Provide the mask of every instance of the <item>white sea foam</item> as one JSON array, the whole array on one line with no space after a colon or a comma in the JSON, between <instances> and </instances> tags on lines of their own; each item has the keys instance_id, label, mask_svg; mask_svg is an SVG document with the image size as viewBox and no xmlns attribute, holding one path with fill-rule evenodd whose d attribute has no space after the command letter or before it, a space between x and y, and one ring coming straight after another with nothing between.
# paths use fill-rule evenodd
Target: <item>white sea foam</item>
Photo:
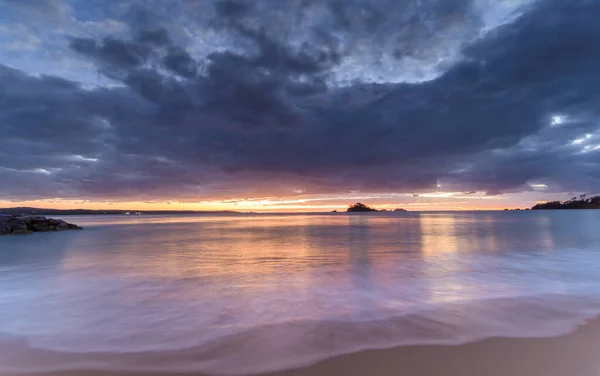
<instances>
[{"instance_id":1,"label":"white sea foam","mask_svg":"<svg viewBox=\"0 0 600 376\"><path fill-rule=\"evenodd\" d=\"M69 349L46 342L42 344L27 339L21 344L16 338L0 338L0 370L7 372L41 372L91 369L108 371L169 372L203 372L231 375L266 372L308 365L333 356L369 349L381 349L405 345L458 345L492 337L505 337L524 338L556 336L572 332L578 326L600 313L600 300L581 296L551 295L522 298L494 299L476 302L443 304L435 308L425 309L418 313L374 321L301 321L285 322L257 327L211 340L183 347L177 351L165 349L133 352L128 347L124 353L114 346L115 351L87 352L73 343ZM145 341L157 341L155 333L146 336ZM157 359L149 363L139 361L148 357Z\"/></svg>"}]
</instances>

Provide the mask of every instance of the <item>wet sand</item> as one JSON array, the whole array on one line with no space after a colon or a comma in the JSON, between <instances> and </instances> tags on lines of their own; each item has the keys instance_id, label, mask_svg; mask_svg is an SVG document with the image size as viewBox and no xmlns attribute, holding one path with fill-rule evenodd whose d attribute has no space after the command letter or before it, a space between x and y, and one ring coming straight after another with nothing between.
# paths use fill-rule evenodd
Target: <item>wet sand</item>
<instances>
[{"instance_id":1,"label":"wet sand","mask_svg":"<svg viewBox=\"0 0 600 376\"><path fill-rule=\"evenodd\" d=\"M560 337L519 339L495 338L460 346L408 346L385 350L366 351L335 357L305 368L266 374L270 376L389 376L393 375L422 376L600 376L600 319L596 319L581 327L574 333ZM189 376L193 375L204 376L200 373L177 374L161 373L130 373L88 372L83 370L57 373L31 374L26 376Z\"/></svg>"}]
</instances>

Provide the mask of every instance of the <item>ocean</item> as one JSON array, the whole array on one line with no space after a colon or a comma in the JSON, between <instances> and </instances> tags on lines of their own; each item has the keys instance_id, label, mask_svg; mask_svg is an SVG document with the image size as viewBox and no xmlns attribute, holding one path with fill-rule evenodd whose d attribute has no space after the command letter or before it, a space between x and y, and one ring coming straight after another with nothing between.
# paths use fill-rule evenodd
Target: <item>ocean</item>
<instances>
[{"instance_id":1,"label":"ocean","mask_svg":"<svg viewBox=\"0 0 600 376\"><path fill-rule=\"evenodd\" d=\"M600 211L563 211L315 214L311 215L86 216L62 218L86 228L79 231L0 237L0 374L78 370L161 372L201 372L236 375L272 371L304 366L331 357L367 349L382 349L405 345L432 344L457 345L492 337L548 337L568 333L600 313Z\"/></svg>"}]
</instances>

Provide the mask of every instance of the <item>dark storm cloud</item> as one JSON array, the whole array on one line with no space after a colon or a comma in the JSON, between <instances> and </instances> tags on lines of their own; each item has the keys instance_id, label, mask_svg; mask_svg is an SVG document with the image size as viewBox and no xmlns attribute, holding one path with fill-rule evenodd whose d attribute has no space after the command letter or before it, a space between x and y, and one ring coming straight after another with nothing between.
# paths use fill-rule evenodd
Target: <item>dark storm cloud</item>
<instances>
[{"instance_id":1,"label":"dark storm cloud","mask_svg":"<svg viewBox=\"0 0 600 376\"><path fill-rule=\"evenodd\" d=\"M196 65L196 61L192 58L188 52L183 49L179 47L171 47L168 51L162 63L173 72L187 78L191 78L195 76L197 70Z\"/></svg>"},{"instance_id":2,"label":"dark storm cloud","mask_svg":"<svg viewBox=\"0 0 600 376\"><path fill-rule=\"evenodd\" d=\"M291 194L301 187L305 194L352 190L413 192L432 189L441 181L462 191L484 190L490 194L519 190L536 180L569 190L588 190L597 185L599 146L598 117L600 46L600 4L587 1L539 1L517 20L488 33L465 29L460 59L445 68L445 73L426 81L412 83L358 82L340 87L334 78L339 69L348 69L348 61L360 58L356 50L375 51L381 44L380 56L391 56L401 63L408 58L431 64L429 57L463 23L486 25L471 1L344 1L315 2L306 0L286 3L221 1L214 4L215 18L206 26L217 35L224 35L235 44L199 57L161 26L134 31L128 40L108 36L102 40L74 37L69 48L118 85L105 88L85 88L57 77L35 77L7 67L0 68L0 126L5 136L0 142L0 190L6 198L34 195L36 183L51 182L53 192L75 197L167 197L175 195L183 199ZM560 114L569 120L552 125L552 117ZM355 64L353 68L367 71L373 67ZM403 16L392 22L394 11ZM294 26L304 25L300 35Z\"/></svg>"},{"instance_id":3,"label":"dark storm cloud","mask_svg":"<svg viewBox=\"0 0 600 376\"><path fill-rule=\"evenodd\" d=\"M546 184L549 191L567 191L576 192L580 191L595 193L600 183L600 159L598 153L600 149L600 136L598 122L594 119L587 118L583 121L561 127L547 128L536 134L522 140L515 146L505 149L481 152L474 163L469 163L467 168L459 173L448 175L448 182L457 183L457 187L465 186L485 191L494 190L506 191L513 190L525 184ZM577 140L587 142L577 143Z\"/></svg>"},{"instance_id":4,"label":"dark storm cloud","mask_svg":"<svg viewBox=\"0 0 600 376\"><path fill-rule=\"evenodd\" d=\"M138 44L115 39L107 37L100 43L90 39L80 38L75 38L71 43L71 48L75 51L95 59L101 67L105 65L126 69L137 67L144 63L149 57L152 51L150 47L143 43Z\"/></svg>"},{"instance_id":5,"label":"dark storm cloud","mask_svg":"<svg viewBox=\"0 0 600 376\"><path fill-rule=\"evenodd\" d=\"M138 42L146 44L146 43L151 44L157 46L162 46L169 45L171 42L168 32L163 28L153 30L142 30L136 38Z\"/></svg>"},{"instance_id":6,"label":"dark storm cloud","mask_svg":"<svg viewBox=\"0 0 600 376\"><path fill-rule=\"evenodd\" d=\"M218 1L218 2L214 5L218 14L226 19L238 19L247 14L250 7L250 5L246 3L239 1L227 0Z\"/></svg>"}]
</instances>

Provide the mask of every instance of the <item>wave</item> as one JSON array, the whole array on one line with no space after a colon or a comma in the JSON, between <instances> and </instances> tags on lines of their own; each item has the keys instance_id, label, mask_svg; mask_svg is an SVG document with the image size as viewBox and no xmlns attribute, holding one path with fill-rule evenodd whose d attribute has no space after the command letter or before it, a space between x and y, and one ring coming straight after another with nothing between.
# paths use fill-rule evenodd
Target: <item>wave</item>
<instances>
[{"instance_id":1,"label":"wave","mask_svg":"<svg viewBox=\"0 0 600 376\"><path fill-rule=\"evenodd\" d=\"M0 372L15 373L53 372L83 370L114 372L202 372L225 375L255 374L305 366L336 356L361 351L416 345L459 345L494 337L524 338L551 337L570 333L590 319L600 314L600 298L583 295L550 294L513 298L504 298L462 302L445 303L423 308L418 312L372 321L298 320L250 328L184 348L159 351L113 352L86 352L58 350L47 341L41 347L34 337L0 337ZM157 339L150 336L146 339L150 343ZM196 334L189 333L190 344Z\"/></svg>"}]
</instances>

